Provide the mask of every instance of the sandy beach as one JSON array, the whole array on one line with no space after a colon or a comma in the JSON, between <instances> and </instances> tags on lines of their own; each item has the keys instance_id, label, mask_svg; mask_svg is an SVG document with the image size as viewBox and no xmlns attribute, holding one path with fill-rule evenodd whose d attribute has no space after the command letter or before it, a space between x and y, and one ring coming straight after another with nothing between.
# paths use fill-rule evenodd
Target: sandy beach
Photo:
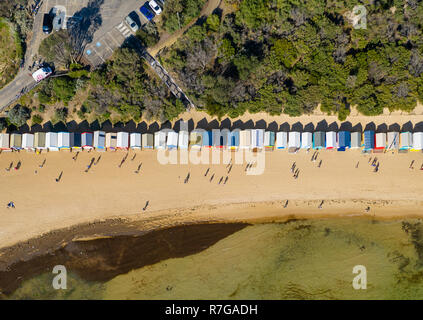
<instances>
[{"instance_id":1,"label":"sandy beach","mask_svg":"<svg viewBox=\"0 0 423 320\"><path fill-rule=\"evenodd\" d=\"M0 248L5 248L24 241L41 236L55 230L91 223L102 223L118 219L137 224L138 229L153 230L174 225L201 222L263 222L282 221L295 218L313 218L331 216L372 216L377 218L422 217L423 187L422 153L394 154L390 152L374 155L364 155L358 150L350 150L346 152L320 151L317 162L310 161L313 153L302 150L297 154L289 154L285 151L265 152L265 169L262 175L247 175L245 171L246 163L234 165L229 175L227 164L189 164L163 165L158 162L156 151L131 151L122 167L117 167L127 152L81 152L75 162L72 158L75 154L63 151L38 154L24 152L3 152L0 156L0 179L2 187L0 195ZM423 120L423 115L410 116L392 115L370 118L376 125L396 123L401 126L410 120L414 126ZM287 122L291 125L299 121L303 124L311 122L316 125L324 119L330 124L336 120L327 117L315 115L299 118L265 117L268 124L274 121L280 124ZM194 123L206 117L202 112L193 112L182 115L184 120L193 119ZM363 129L371 120L364 117L350 118L352 127L361 122ZM375 155L381 164L377 173L367 160ZM290 169L294 161L300 170L299 179L294 179ZM100 155L100 161L88 172L84 172L93 157L97 160ZM19 170L5 170L12 161L15 166L19 160L22 164ZM85 237L97 236L105 234L92 228L91 235L87 233ZM248 116L255 122L264 117L259 114ZM15 209L5 207L11 200L17 205ZM77 228L72 230L76 238L80 235ZM8 258L4 253L0 257L3 262ZM188 183L183 183L189 173L190 177ZM60 182L55 181L63 170ZM414 159L414 169L408 168ZM141 163L140 173L134 173ZM45 158L45 166L38 168ZM219 183L227 178L227 184ZM322 209L318 208L323 199ZM289 204L284 208L287 199Z\"/></svg>"}]
</instances>

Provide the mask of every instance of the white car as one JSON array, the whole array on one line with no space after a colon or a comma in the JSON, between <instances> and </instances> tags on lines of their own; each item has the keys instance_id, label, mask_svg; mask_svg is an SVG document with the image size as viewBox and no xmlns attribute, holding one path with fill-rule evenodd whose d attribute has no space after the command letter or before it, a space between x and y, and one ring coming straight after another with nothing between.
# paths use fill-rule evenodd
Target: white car
<instances>
[{"instance_id":1,"label":"white car","mask_svg":"<svg viewBox=\"0 0 423 320\"><path fill-rule=\"evenodd\" d=\"M150 2L149 0L149 5L156 15L160 15L162 11L162 10L159 5L158 5L156 1L152 0Z\"/></svg>"}]
</instances>

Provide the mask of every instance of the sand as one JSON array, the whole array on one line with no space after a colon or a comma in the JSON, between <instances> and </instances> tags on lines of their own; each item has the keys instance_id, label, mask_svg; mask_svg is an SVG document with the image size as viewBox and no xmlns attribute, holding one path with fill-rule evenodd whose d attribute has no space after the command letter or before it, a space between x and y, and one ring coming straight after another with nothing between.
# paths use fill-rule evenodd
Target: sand
<instances>
[{"instance_id":1,"label":"sand","mask_svg":"<svg viewBox=\"0 0 423 320\"><path fill-rule=\"evenodd\" d=\"M316 162L310 162L313 151L302 150L297 154L289 154L285 151L276 150L272 152L265 152L265 169L262 175L245 175L246 162L241 165L234 164L231 173L227 174L227 165L187 164L163 165L158 162L156 151L129 151L129 155L122 167L117 167L127 152L82 152L76 161L72 160L74 153L62 151L37 155L26 151L0 153L0 249L40 236L51 231L88 223L101 222L114 219L143 222L141 229L151 230L179 224L202 222L250 222L283 221L289 218L310 218L332 216L373 216L377 218L393 218L409 216L422 216L423 189L422 153L394 154L390 152L376 155L380 162L379 172L375 173L368 163L369 155L363 155L358 149L345 152L321 151ZM325 119L330 124L334 119L317 115L297 118L250 115L253 122L262 117L268 124L274 121L278 123L317 123ZM376 125L397 123L401 126L410 120L414 125L423 120L423 115L410 116L392 115L370 118ZM204 118L212 120L199 111L183 114L184 120L193 119L195 123ZM368 117L350 117L353 126L361 122L363 127L370 122ZM93 156L97 159L101 154L101 161L87 173L83 172ZM293 179L290 169L294 160L300 170L299 179ZM13 161L15 166L19 160L23 163L19 171L5 169ZM218 184L219 178L229 176L226 185ZM6 209L8 201L14 201L16 209ZM63 175L60 182L54 181L63 170ZM43 168L38 167L45 158L47 162ZM142 162L140 173L133 173ZM408 168L414 159L414 171ZM190 178L188 183L183 183L189 172ZM290 200L287 208L282 208L286 200ZM317 209L322 200L325 200L322 209ZM148 200L149 204L146 211L142 211ZM321 158L322 162L321 168L316 167ZM209 179L212 174L216 175L211 183ZM203 176L210 167L208 177ZM103 236L93 231L93 236ZM247 122L247 115L240 119ZM73 233L78 237L77 228ZM137 158L131 160L135 153Z\"/></svg>"}]
</instances>

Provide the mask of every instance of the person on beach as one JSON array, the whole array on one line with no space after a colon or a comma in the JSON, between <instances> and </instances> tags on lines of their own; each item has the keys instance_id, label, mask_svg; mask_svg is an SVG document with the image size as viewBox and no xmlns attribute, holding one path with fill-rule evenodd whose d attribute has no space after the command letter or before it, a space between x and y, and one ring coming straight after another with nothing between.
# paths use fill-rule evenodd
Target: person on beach
<instances>
[{"instance_id":1,"label":"person on beach","mask_svg":"<svg viewBox=\"0 0 423 320\"><path fill-rule=\"evenodd\" d=\"M46 160L45 158L40 166L39 164L39 168L43 168L44 164L45 166Z\"/></svg>"},{"instance_id":2,"label":"person on beach","mask_svg":"<svg viewBox=\"0 0 423 320\"><path fill-rule=\"evenodd\" d=\"M287 208L289 201L290 200L286 200L285 204L284 204L283 208Z\"/></svg>"},{"instance_id":3,"label":"person on beach","mask_svg":"<svg viewBox=\"0 0 423 320\"><path fill-rule=\"evenodd\" d=\"M355 167L356 168L358 168L359 164L359 161L358 161Z\"/></svg>"},{"instance_id":4,"label":"person on beach","mask_svg":"<svg viewBox=\"0 0 423 320\"><path fill-rule=\"evenodd\" d=\"M87 172L91 169L91 168L95 160L94 156L91 160L89 165L88 165L86 170L84 171Z\"/></svg>"},{"instance_id":5,"label":"person on beach","mask_svg":"<svg viewBox=\"0 0 423 320\"><path fill-rule=\"evenodd\" d=\"M16 169L16 171L20 169L21 165L21 161L19 161L14 169L15 171Z\"/></svg>"},{"instance_id":6,"label":"person on beach","mask_svg":"<svg viewBox=\"0 0 423 320\"><path fill-rule=\"evenodd\" d=\"M233 165L231 164L228 170L228 174L231 172Z\"/></svg>"},{"instance_id":7,"label":"person on beach","mask_svg":"<svg viewBox=\"0 0 423 320\"><path fill-rule=\"evenodd\" d=\"M140 163L136 171L134 172L137 174L138 174L141 168L142 164L143 163Z\"/></svg>"},{"instance_id":8,"label":"person on beach","mask_svg":"<svg viewBox=\"0 0 423 320\"><path fill-rule=\"evenodd\" d=\"M413 159L409 167L409 169L412 169L410 170L414 169L413 165L415 161Z\"/></svg>"},{"instance_id":9,"label":"person on beach","mask_svg":"<svg viewBox=\"0 0 423 320\"><path fill-rule=\"evenodd\" d=\"M218 184L220 185L223 180L224 177L222 176L219 181Z\"/></svg>"},{"instance_id":10,"label":"person on beach","mask_svg":"<svg viewBox=\"0 0 423 320\"><path fill-rule=\"evenodd\" d=\"M72 157L73 160L76 161L79 154L79 150L75 155L75 156Z\"/></svg>"},{"instance_id":11,"label":"person on beach","mask_svg":"<svg viewBox=\"0 0 423 320\"><path fill-rule=\"evenodd\" d=\"M213 179L215 174L213 174L210 179L209 182L212 182Z\"/></svg>"},{"instance_id":12,"label":"person on beach","mask_svg":"<svg viewBox=\"0 0 423 320\"><path fill-rule=\"evenodd\" d=\"M131 160L132 161L135 159L137 154L134 154L134 155Z\"/></svg>"},{"instance_id":13,"label":"person on beach","mask_svg":"<svg viewBox=\"0 0 423 320\"><path fill-rule=\"evenodd\" d=\"M371 211L370 210L370 206L369 206L364 210L367 212Z\"/></svg>"},{"instance_id":14,"label":"person on beach","mask_svg":"<svg viewBox=\"0 0 423 320\"><path fill-rule=\"evenodd\" d=\"M226 168L227 168L231 165L232 161L232 158L231 158L229 163L227 164Z\"/></svg>"},{"instance_id":15,"label":"person on beach","mask_svg":"<svg viewBox=\"0 0 423 320\"><path fill-rule=\"evenodd\" d=\"M94 164L95 165L97 165L99 162L101 158L101 155L100 155Z\"/></svg>"},{"instance_id":16,"label":"person on beach","mask_svg":"<svg viewBox=\"0 0 423 320\"><path fill-rule=\"evenodd\" d=\"M314 157L315 157L316 151L315 151L312 156L310 160L311 161L313 161Z\"/></svg>"},{"instance_id":17,"label":"person on beach","mask_svg":"<svg viewBox=\"0 0 423 320\"><path fill-rule=\"evenodd\" d=\"M6 171L10 171L13 165L13 162L11 162L8 168L5 168Z\"/></svg>"},{"instance_id":18,"label":"person on beach","mask_svg":"<svg viewBox=\"0 0 423 320\"><path fill-rule=\"evenodd\" d=\"M12 201L7 204L7 208L15 208L14 202Z\"/></svg>"},{"instance_id":19,"label":"person on beach","mask_svg":"<svg viewBox=\"0 0 423 320\"><path fill-rule=\"evenodd\" d=\"M210 168L208 168L205 173L204 176L206 177L208 175Z\"/></svg>"},{"instance_id":20,"label":"person on beach","mask_svg":"<svg viewBox=\"0 0 423 320\"><path fill-rule=\"evenodd\" d=\"M59 174L58 178L54 179L57 181L55 182L60 182L61 179L63 174L63 171L61 171L60 176Z\"/></svg>"},{"instance_id":21,"label":"person on beach","mask_svg":"<svg viewBox=\"0 0 423 320\"><path fill-rule=\"evenodd\" d=\"M190 173L188 173L184 181L184 184L188 183L190 178Z\"/></svg>"},{"instance_id":22,"label":"person on beach","mask_svg":"<svg viewBox=\"0 0 423 320\"><path fill-rule=\"evenodd\" d=\"M324 202L324 200L322 200L322 201L318 207L318 209L322 209Z\"/></svg>"},{"instance_id":23,"label":"person on beach","mask_svg":"<svg viewBox=\"0 0 423 320\"><path fill-rule=\"evenodd\" d=\"M291 167L291 172L293 173L296 166L296 162L295 161Z\"/></svg>"},{"instance_id":24,"label":"person on beach","mask_svg":"<svg viewBox=\"0 0 423 320\"><path fill-rule=\"evenodd\" d=\"M244 171L246 172L249 168L250 164L249 162L246 166Z\"/></svg>"},{"instance_id":25,"label":"person on beach","mask_svg":"<svg viewBox=\"0 0 423 320\"><path fill-rule=\"evenodd\" d=\"M375 157L372 163L372 166L376 166L377 161L377 157Z\"/></svg>"},{"instance_id":26,"label":"person on beach","mask_svg":"<svg viewBox=\"0 0 423 320\"><path fill-rule=\"evenodd\" d=\"M318 168L320 168L322 163L322 161L321 159L318 165Z\"/></svg>"},{"instance_id":27,"label":"person on beach","mask_svg":"<svg viewBox=\"0 0 423 320\"><path fill-rule=\"evenodd\" d=\"M224 181L224 184L226 184L228 180L229 177L227 175Z\"/></svg>"},{"instance_id":28,"label":"person on beach","mask_svg":"<svg viewBox=\"0 0 423 320\"><path fill-rule=\"evenodd\" d=\"M143 209L144 212L147 208L149 204L149 200L147 201L146 202L146 203Z\"/></svg>"}]
</instances>

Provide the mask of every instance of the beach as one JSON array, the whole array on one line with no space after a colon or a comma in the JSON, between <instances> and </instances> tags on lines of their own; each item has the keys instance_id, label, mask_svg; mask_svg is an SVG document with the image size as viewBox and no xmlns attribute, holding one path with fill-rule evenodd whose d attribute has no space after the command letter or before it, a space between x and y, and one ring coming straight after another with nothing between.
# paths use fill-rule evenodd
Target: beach
<instances>
[{"instance_id":1,"label":"beach","mask_svg":"<svg viewBox=\"0 0 423 320\"><path fill-rule=\"evenodd\" d=\"M126 156L126 151L106 152L81 152L76 161L72 159L76 154L64 151L35 154L24 151L0 153L0 179L2 186L0 197L0 228L1 268L10 263L6 249L19 243L29 245L28 240L41 237L53 231L72 227L73 237L82 237L75 226L89 224L94 225L83 237L94 237L107 235L107 228L102 231L94 226L117 221L130 225L136 223L139 230L154 230L177 225L212 222L245 222L250 223L287 221L287 219L316 218L342 216L373 217L379 219L390 219L422 216L423 186L422 153L412 152L405 154L391 153L363 155L360 150L350 150L343 152L320 150L317 162L310 161L314 151L301 150L296 154L289 154L284 150L264 151L265 167L262 175L247 175L245 169L247 162L238 165L232 160L233 167L228 174L228 164L160 164L157 158L157 151L130 151L126 160L120 168L121 160ZM384 122L385 116L370 118L376 125L398 123L401 127L405 122L393 115L390 122ZM267 116L267 124L273 122L294 124L301 119L272 117ZM198 111L183 115L184 120L192 119L196 123L207 117ZM381 164L377 173L368 161L376 156ZM294 162L300 171L298 179L294 179L290 169ZM423 119L423 115L407 116L415 126ZM327 117L315 115L312 121L316 125L325 118L329 124L333 121ZM22 161L19 170L6 171L12 161L15 167L18 161ZM363 128L369 123L352 117L351 126L361 123ZM97 160L100 155L100 161L85 172L92 158ZM16 208L6 208L10 201L14 202ZM309 120L304 118L301 123L306 125ZM408 168L414 159L413 169ZM134 172L142 164L139 173ZM56 181L62 171L60 182ZM44 167L38 167L46 160ZM56 239L52 246L59 244ZM189 174L188 183L184 182Z\"/></svg>"}]
</instances>

